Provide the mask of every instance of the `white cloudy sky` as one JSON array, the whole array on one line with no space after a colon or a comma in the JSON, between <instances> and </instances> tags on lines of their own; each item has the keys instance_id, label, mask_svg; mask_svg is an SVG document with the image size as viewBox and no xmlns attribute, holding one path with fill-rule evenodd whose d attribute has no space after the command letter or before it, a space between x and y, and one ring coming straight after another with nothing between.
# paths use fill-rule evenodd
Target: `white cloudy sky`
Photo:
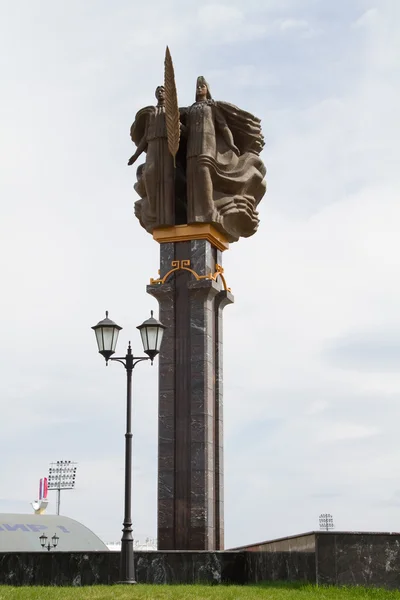
<instances>
[{"instance_id":1,"label":"white cloudy sky","mask_svg":"<svg viewBox=\"0 0 400 600\"><path fill-rule=\"evenodd\" d=\"M332 512L338 530L400 530L400 439L398 435L400 412L399 156L400 10L399 0L239 0L144 2L123 0L0 0L0 149L1 329L0 512L27 512L50 460L67 459L79 461L77 489L62 496L62 512L86 524L107 541L120 538L122 510L125 381L122 366L103 367L90 326L102 318L105 308L124 328L119 339L121 353L131 337L138 352L141 344L135 328L157 304L144 290L158 268L158 247L132 216L134 171L125 165L133 150L128 131L136 110L152 101L155 87L162 81L164 48L169 43L174 60L181 106L192 103L197 74L208 77L215 98L233 102L261 117L267 142L264 158L268 168L268 191L261 208L261 226L256 236L233 245L224 257L227 280L237 301L225 311L225 451L226 547L316 529L320 512ZM135 372L134 511L137 537L156 536L157 369L144 364Z\"/></svg>"}]
</instances>

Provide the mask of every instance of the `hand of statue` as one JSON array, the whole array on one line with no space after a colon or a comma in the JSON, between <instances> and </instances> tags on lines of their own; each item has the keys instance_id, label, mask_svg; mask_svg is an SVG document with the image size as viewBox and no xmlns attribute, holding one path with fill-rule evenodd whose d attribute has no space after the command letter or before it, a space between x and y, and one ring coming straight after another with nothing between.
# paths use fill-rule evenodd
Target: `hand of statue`
<instances>
[{"instance_id":1,"label":"hand of statue","mask_svg":"<svg viewBox=\"0 0 400 600\"><path fill-rule=\"evenodd\" d=\"M129 159L129 160L127 164L129 165L127 166L131 166L136 161L137 157L135 154Z\"/></svg>"},{"instance_id":2,"label":"hand of statue","mask_svg":"<svg viewBox=\"0 0 400 600\"><path fill-rule=\"evenodd\" d=\"M231 148L234 153L239 157L240 156L240 152L239 148L235 145L234 144Z\"/></svg>"}]
</instances>

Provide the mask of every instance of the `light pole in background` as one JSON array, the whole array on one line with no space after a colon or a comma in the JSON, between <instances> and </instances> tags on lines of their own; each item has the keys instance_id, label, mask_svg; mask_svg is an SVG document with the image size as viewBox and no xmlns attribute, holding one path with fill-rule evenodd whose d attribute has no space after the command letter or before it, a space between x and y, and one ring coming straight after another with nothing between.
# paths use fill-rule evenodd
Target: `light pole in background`
<instances>
[{"instance_id":1,"label":"light pole in background","mask_svg":"<svg viewBox=\"0 0 400 600\"><path fill-rule=\"evenodd\" d=\"M328 513L323 513L325 514L320 514L319 519L319 526L321 530L325 530L328 531L334 529L334 524L332 515Z\"/></svg>"},{"instance_id":2,"label":"light pole in background","mask_svg":"<svg viewBox=\"0 0 400 600\"><path fill-rule=\"evenodd\" d=\"M52 548L56 548L58 544L59 538L56 533L53 535L51 539L51 544L49 540L48 542L48 537L43 533L39 538L42 547L48 550L49 552Z\"/></svg>"},{"instance_id":3,"label":"light pole in background","mask_svg":"<svg viewBox=\"0 0 400 600\"><path fill-rule=\"evenodd\" d=\"M48 480L48 490L57 490L57 505L56 514L60 515L60 500L61 490L75 489L75 482L77 467L77 463L69 461L58 461L50 464Z\"/></svg>"},{"instance_id":4,"label":"light pole in background","mask_svg":"<svg viewBox=\"0 0 400 600\"><path fill-rule=\"evenodd\" d=\"M116 361L122 364L126 368L127 382L127 397L125 447L125 494L123 532L121 540L121 550L120 583L135 583L134 561L131 508L132 486L132 432L131 428L132 416L132 373L135 366L140 362L150 360L152 364L160 349L165 326L154 318L151 310L151 317L138 327L141 335L145 357L137 357L133 356L130 342L129 342L126 357L111 357L115 352L119 332L122 328L108 318L108 311L106 311L106 317L92 328L95 332L99 353L103 355L107 364L109 360Z\"/></svg>"}]
</instances>

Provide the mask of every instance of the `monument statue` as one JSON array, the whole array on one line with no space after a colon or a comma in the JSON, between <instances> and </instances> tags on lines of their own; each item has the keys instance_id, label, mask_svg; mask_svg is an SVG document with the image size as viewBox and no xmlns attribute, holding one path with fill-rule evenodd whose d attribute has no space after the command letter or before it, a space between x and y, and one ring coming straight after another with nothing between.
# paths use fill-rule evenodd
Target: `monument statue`
<instances>
[{"instance_id":1,"label":"monument statue","mask_svg":"<svg viewBox=\"0 0 400 600\"><path fill-rule=\"evenodd\" d=\"M135 203L135 214L144 228L151 233L157 228L183 224L206 223L211 224L225 236L228 242L235 242L241 237L249 237L257 231L259 221L257 207L266 192L266 169L259 155L264 145L260 119L230 103L212 100L210 88L204 77L197 77L195 103L190 106L178 109L172 63L167 49L165 86L159 86L156 90L157 106L149 106L138 111L131 129L131 138L137 146L137 150L127 164L132 165L145 150L146 162L137 169L137 181L133 187L141 199Z\"/></svg>"},{"instance_id":2,"label":"monument statue","mask_svg":"<svg viewBox=\"0 0 400 600\"><path fill-rule=\"evenodd\" d=\"M157 106L149 106L138 111L131 129L131 138L138 148L127 164L133 164L144 151L147 159L138 168L134 188L140 197L135 203L135 213L141 224L160 245L158 278L150 280L146 291L159 302L159 317L166 329L159 355L158 428L157 535L159 550L223 550L224 544L223 380L223 310L235 300L224 276L223 253L229 249L229 243L255 234L259 222L257 208L266 190L265 178L266 170L260 157L264 144L260 119L230 103L213 100L209 86L204 77L197 77L195 102L179 108L172 58L167 47L164 66L164 84L156 89Z\"/></svg>"},{"instance_id":3,"label":"monument statue","mask_svg":"<svg viewBox=\"0 0 400 600\"><path fill-rule=\"evenodd\" d=\"M187 138L187 162L186 166L187 188L187 223L201 222L212 223L224 233L229 241L236 241L240 236L247 237L255 233L259 222L256 208L265 193L266 187L264 180L266 171L259 154L264 144L259 119L233 105L223 102L217 102L212 99L209 85L203 77L198 77L196 88L196 102L181 114L186 121L183 133Z\"/></svg>"},{"instance_id":4,"label":"monument statue","mask_svg":"<svg viewBox=\"0 0 400 600\"><path fill-rule=\"evenodd\" d=\"M136 115L135 120L131 127L131 139L137 145L137 150L129 160L127 165L132 165L142 153L146 151L146 161L144 165L140 165L137 170L137 183L133 186L141 199L135 203L135 213L141 224L147 231L152 232L154 227L171 225L175 224L174 209L174 169L173 158L168 149L167 133L165 115L165 91L164 86L157 86L155 93L158 106L148 106L140 110Z\"/></svg>"}]
</instances>

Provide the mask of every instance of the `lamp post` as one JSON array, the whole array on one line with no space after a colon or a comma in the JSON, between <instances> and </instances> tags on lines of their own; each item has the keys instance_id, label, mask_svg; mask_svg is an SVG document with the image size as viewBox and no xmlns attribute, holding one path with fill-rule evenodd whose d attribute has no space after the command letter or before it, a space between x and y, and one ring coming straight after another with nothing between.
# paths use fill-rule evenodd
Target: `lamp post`
<instances>
[{"instance_id":1,"label":"lamp post","mask_svg":"<svg viewBox=\"0 0 400 600\"><path fill-rule=\"evenodd\" d=\"M119 332L122 328L108 318L108 311L106 311L106 317L92 328L95 332L99 353L103 355L108 365L109 359L120 363L126 368L127 382L127 400L125 446L125 493L123 531L121 543L120 583L129 584L135 584L134 560L131 505L132 485L132 433L131 429L132 413L132 373L135 366L140 362L150 360L152 364L160 349L165 326L154 318L151 310L151 318L143 322L138 328L141 335L145 357L137 357L133 356L130 342L129 342L126 357L113 357L116 348Z\"/></svg>"},{"instance_id":2,"label":"lamp post","mask_svg":"<svg viewBox=\"0 0 400 600\"><path fill-rule=\"evenodd\" d=\"M52 540L52 544L50 544L50 540L47 544L48 537L43 533L39 538L42 547L47 549L49 552L52 548L56 548L58 544L59 538L56 533L53 535L51 539Z\"/></svg>"}]
</instances>

